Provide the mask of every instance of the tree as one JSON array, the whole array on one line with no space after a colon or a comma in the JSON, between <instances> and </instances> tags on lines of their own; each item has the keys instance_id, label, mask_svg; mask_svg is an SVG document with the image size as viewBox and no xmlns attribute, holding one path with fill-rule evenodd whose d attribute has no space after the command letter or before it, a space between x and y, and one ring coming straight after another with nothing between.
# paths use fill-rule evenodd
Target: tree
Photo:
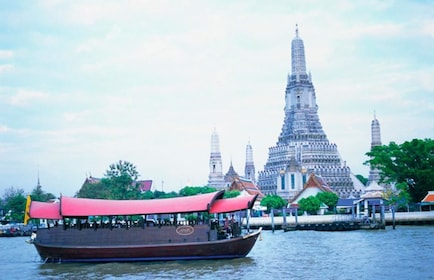
<instances>
[{"instance_id":1,"label":"tree","mask_svg":"<svg viewBox=\"0 0 434 280\"><path fill-rule=\"evenodd\" d=\"M321 204L321 201L315 196L310 196L306 198L303 198L298 202L299 208L301 211L305 211L310 214L316 214L320 208Z\"/></svg>"},{"instance_id":2,"label":"tree","mask_svg":"<svg viewBox=\"0 0 434 280\"><path fill-rule=\"evenodd\" d=\"M398 211L401 210L408 210L409 205L408 205L411 199L409 194L407 191L407 183L399 183L395 185L396 190L392 190L390 189L386 190L384 194L384 198L387 200L387 204L392 205L396 205Z\"/></svg>"},{"instance_id":3,"label":"tree","mask_svg":"<svg viewBox=\"0 0 434 280\"><path fill-rule=\"evenodd\" d=\"M109 190L107 185L101 182L97 182L99 183L85 183L76 194L76 197L83 198L105 199L109 198Z\"/></svg>"},{"instance_id":4,"label":"tree","mask_svg":"<svg viewBox=\"0 0 434 280\"><path fill-rule=\"evenodd\" d=\"M215 190L217 189L210 187L206 186L202 187L188 186L186 186L179 191L179 195L182 196L190 196L199 194L203 194L213 192L217 191Z\"/></svg>"},{"instance_id":5,"label":"tree","mask_svg":"<svg viewBox=\"0 0 434 280\"><path fill-rule=\"evenodd\" d=\"M24 215L26 202L26 198L24 194L24 190L17 188L11 187L6 189L4 195L4 205L6 216L6 220L17 222L22 222L24 219Z\"/></svg>"},{"instance_id":6,"label":"tree","mask_svg":"<svg viewBox=\"0 0 434 280\"><path fill-rule=\"evenodd\" d=\"M368 178L364 177L363 175L357 174L356 177L363 185L366 185L368 181Z\"/></svg>"},{"instance_id":7,"label":"tree","mask_svg":"<svg viewBox=\"0 0 434 280\"><path fill-rule=\"evenodd\" d=\"M102 179L102 183L108 188L108 199L118 199L122 200L133 199L138 199L140 196L139 184L136 182L139 175L135 167L132 163L125 161L120 160L119 162L111 164L106 172L105 176L106 177Z\"/></svg>"},{"instance_id":8,"label":"tree","mask_svg":"<svg viewBox=\"0 0 434 280\"><path fill-rule=\"evenodd\" d=\"M30 195L33 202L34 201L46 202L49 201L51 199L57 198L51 193L46 193L46 192L42 190L42 186L38 183L38 184L32 191Z\"/></svg>"},{"instance_id":9,"label":"tree","mask_svg":"<svg viewBox=\"0 0 434 280\"><path fill-rule=\"evenodd\" d=\"M227 191L225 192L223 197L226 198L232 198L236 197L240 195L240 191L236 190L231 190L233 191Z\"/></svg>"},{"instance_id":10,"label":"tree","mask_svg":"<svg viewBox=\"0 0 434 280\"><path fill-rule=\"evenodd\" d=\"M318 194L317 192L316 198L321 202L325 204L330 208L328 209L334 209L337 204L339 197L336 193L330 192L319 192Z\"/></svg>"},{"instance_id":11,"label":"tree","mask_svg":"<svg viewBox=\"0 0 434 280\"><path fill-rule=\"evenodd\" d=\"M266 195L261 201L260 205L262 206L266 206L267 208L267 212L271 212L271 208L276 209L282 208L283 207L287 205L287 201L285 200L281 197L277 195Z\"/></svg>"},{"instance_id":12,"label":"tree","mask_svg":"<svg viewBox=\"0 0 434 280\"><path fill-rule=\"evenodd\" d=\"M406 183L407 190L413 202L419 202L423 199L427 192L433 188L434 184L434 176L431 175L434 168L434 140L430 139L414 139L409 142L407 141L399 145L394 142L390 142L389 145L374 146L371 151L365 154L370 158L363 164L379 169L381 178L380 183L397 184L402 183Z\"/></svg>"}]
</instances>

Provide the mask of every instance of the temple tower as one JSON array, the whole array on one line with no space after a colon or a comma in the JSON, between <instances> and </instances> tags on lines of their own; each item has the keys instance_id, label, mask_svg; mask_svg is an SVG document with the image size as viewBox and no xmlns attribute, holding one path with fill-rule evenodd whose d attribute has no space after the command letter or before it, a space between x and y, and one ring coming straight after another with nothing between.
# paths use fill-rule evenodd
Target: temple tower
<instances>
[{"instance_id":1,"label":"temple tower","mask_svg":"<svg viewBox=\"0 0 434 280\"><path fill-rule=\"evenodd\" d=\"M208 186L213 187L217 189L221 189L225 187L225 182L223 173L222 168L222 160L219 143L219 137L215 128L211 136L211 150L209 164L210 171L209 175Z\"/></svg>"},{"instance_id":2,"label":"temple tower","mask_svg":"<svg viewBox=\"0 0 434 280\"><path fill-rule=\"evenodd\" d=\"M320 122L318 114L318 107L316 103L316 96L311 74L307 73L303 40L299 37L298 26L291 44L291 72L287 78L287 84L285 93L284 122L276 145L269 148L268 158L263 171L259 171L258 184L265 194L286 193L288 200L302 188L306 177L312 173L322 177L328 184L340 197L359 196L363 186L351 172L349 168L339 155L336 144L329 142Z\"/></svg>"},{"instance_id":3,"label":"temple tower","mask_svg":"<svg viewBox=\"0 0 434 280\"><path fill-rule=\"evenodd\" d=\"M249 140L249 142L246 147L246 156L245 169L245 173L244 178L247 179L251 180L252 182L256 182L255 173L255 168L253 158L253 150L251 145Z\"/></svg>"},{"instance_id":4,"label":"temple tower","mask_svg":"<svg viewBox=\"0 0 434 280\"><path fill-rule=\"evenodd\" d=\"M374 118L371 123L371 149L376 146L380 146L382 145L381 138L380 126L379 122L376 118L376 114L374 112ZM368 186L373 182L379 183L380 179L380 172L381 171L376 168L371 166L370 168L368 180L367 184Z\"/></svg>"}]
</instances>

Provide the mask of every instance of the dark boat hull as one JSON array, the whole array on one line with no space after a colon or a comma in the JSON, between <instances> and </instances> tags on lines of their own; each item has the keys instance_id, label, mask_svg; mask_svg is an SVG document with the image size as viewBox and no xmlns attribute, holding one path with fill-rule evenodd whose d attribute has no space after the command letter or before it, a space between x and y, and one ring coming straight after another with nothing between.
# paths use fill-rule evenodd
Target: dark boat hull
<instances>
[{"instance_id":1,"label":"dark boat hull","mask_svg":"<svg viewBox=\"0 0 434 280\"><path fill-rule=\"evenodd\" d=\"M236 258L245 257L251 250L260 234L260 230L245 236L227 239L195 242L185 238L186 242L172 243L170 242L158 244L138 244L136 240L128 242L128 237L135 236L122 228L125 240L116 245L113 241L108 243L104 242L105 236L101 236L100 245L96 241L86 242L84 239L81 246L78 242L62 242L54 240L55 245L48 241L35 239L34 244L42 260L49 262L100 262L123 261L151 261L174 260L215 259ZM105 231L102 235L111 234ZM143 234L148 233L144 230ZM90 235L93 234L91 229Z\"/></svg>"}]
</instances>

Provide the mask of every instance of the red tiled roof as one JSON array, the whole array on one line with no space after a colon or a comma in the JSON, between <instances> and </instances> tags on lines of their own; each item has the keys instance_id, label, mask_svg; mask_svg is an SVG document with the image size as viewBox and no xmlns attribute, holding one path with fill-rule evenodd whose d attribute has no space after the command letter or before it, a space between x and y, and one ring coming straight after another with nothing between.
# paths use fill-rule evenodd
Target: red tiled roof
<instances>
[{"instance_id":1,"label":"red tiled roof","mask_svg":"<svg viewBox=\"0 0 434 280\"><path fill-rule=\"evenodd\" d=\"M427 202L434 203L434 191L429 191L428 193L422 201L423 202Z\"/></svg>"},{"instance_id":2,"label":"red tiled roof","mask_svg":"<svg viewBox=\"0 0 434 280\"><path fill-rule=\"evenodd\" d=\"M230 191L234 190L243 191L243 190L247 192L248 194L253 195L258 195L258 200L263 199L264 195L258 187L257 187L253 181L247 179L241 178L236 178L231 185L229 189Z\"/></svg>"},{"instance_id":3,"label":"red tiled roof","mask_svg":"<svg viewBox=\"0 0 434 280\"><path fill-rule=\"evenodd\" d=\"M313 172L309 177L302 190L292 199L291 200L292 202L297 200L307 188L317 188L321 190L323 192L333 192L333 191L328 185L322 177L318 176L316 176Z\"/></svg>"},{"instance_id":4,"label":"red tiled roof","mask_svg":"<svg viewBox=\"0 0 434 280\"><path fill-rule=\"evenodd\" d=\"M152 180L140 180L136 182L139 183L139 188L141 192L143 192L150 191L152 186Z\"/></svg>"}]
</instances>

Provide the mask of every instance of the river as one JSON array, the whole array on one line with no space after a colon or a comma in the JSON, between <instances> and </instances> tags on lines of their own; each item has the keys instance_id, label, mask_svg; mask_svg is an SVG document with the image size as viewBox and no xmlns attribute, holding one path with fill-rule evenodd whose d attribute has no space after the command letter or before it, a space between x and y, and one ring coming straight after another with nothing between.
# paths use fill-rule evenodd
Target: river
<instances>
[{"instance_id":1,"label":"river","mask_svg":"<svg viewBox=\"0 0 434 280\"><path fill-rule=\"evenodd\" d=\"M434 226L399 226L394 230L388 226L386 230L370 231L361 230L341 232L294 231L290 232L276 231L264 231L253 249L247 257L242 259L224 260L120 263L82 264L44 264L40 261L34 246L25 243L26 237L0 238L0 262L1 268L0 279L173 279L266 279L270 276L274 279L434 279Z\"/></svg>"}]
</instances>

